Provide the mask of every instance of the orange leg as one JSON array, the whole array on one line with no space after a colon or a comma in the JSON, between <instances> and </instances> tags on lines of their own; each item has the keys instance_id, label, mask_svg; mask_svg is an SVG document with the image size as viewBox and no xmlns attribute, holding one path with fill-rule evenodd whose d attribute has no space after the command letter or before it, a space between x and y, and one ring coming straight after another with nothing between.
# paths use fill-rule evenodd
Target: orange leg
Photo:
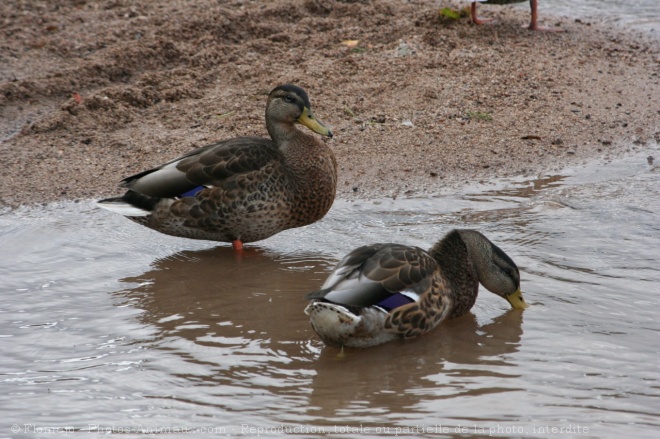
<instances>
[{"instance_id":1,"label":"orange leg","mask_svg":"<svg viewBox=\"0 0 660 439\"><path fill-rule=\"evenodd\" d=\"M476 12L477 2L472 2L470 11L471 15L471 19L474 24L479 25L492 21L492 19L479 19Z\"/></svg>"},{"instance_id":2,"label":"orange leg","mask_svg":"<svg viewBox=\"0 0 660 439\"><path fill-rule=\"evenodd\" d=\"M538 0L530 0L531 14L531 21L529 27L530 30L538 31L555 32L563 32L563 30L561 29L547 28L539 27L537 22L538 18Z\"/></svg>"},{"instance_id":3,"label":"orange leg","mask_svg":"<svg viewBox=\"0 0 660 439\"><path fill-rule=\"evenodd\" d=\"M243 249L243 244L241 240L239 239L232 241L232 246L234 250L238 251L242 251Z\"/></svg>"},{"instance_id":4,"label":"orange leg","mask_svg":"<svg viewBox=\"0 0 660 439\"><path fill-rule=\"evenodd\" d=\"M538 26L538 0L530 0L531 16L531 21L528 29L536 31L559 32L563 32L563 29L546 28ZM479 25L486 23L494 19L478 19L476 10L477 6L477 2L472 2L470 10L471 15L471 19L474 24Z\"/></svg>"}]
</instances>

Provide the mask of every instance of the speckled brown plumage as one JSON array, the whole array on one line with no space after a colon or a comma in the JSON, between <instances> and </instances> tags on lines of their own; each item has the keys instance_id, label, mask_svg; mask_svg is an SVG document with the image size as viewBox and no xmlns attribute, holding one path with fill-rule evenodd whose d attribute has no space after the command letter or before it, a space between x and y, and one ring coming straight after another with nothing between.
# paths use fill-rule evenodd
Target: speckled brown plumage
<instances>
[{"instance_id":1,"label":"speckled brown plumage","mask_svg":"<svg viewBox=\"0 0 660 439\"><path fill-rule=\"evenodd\" d=\"M332 150L316 137L296 129L295 124L300 123L318 133L332 137L332 133L312 114L307 94L299 87L287 85L277 87L270 93L266 108L266 124L271 139L252 137L235 138L206 146L158 167L124 179L122 185L129 189L125 196L99 201L100 206L122 212L136 222L164 233L181 237L229 242L252 242L264 239L283 230L310 224L322 218L330 208L335 198L337 175L337 164Z\"/></svg>"},{"instance_id":2,"label":"speckled brown plumage","mask_svg":"<svg viewBox=\"0 0 660 439\"><path fill-rule=\"evenodd\" d=\"M321 290L307 295L313 301L306 309L314 329L326 344L354 347L368 347L394 339L418 336L435 328L441 321L467 313L475 303L480 282L492 292L505 298L515 307L522 308L526 306L519 289L520 280L517 266L506 254L479 232L468 230L452 230L427 252L419 248L395 244L374 244L358 248L347 255L329 276Z\"/></svg>"}]
</instances>

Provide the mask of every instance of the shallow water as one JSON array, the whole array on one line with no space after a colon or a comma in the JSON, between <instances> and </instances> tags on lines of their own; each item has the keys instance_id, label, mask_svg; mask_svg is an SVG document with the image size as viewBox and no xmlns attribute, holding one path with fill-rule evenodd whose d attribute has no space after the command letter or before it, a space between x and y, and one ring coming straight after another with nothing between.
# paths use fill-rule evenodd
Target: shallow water
<instances>
[{"instance_id":1,"label":"shallow water","mask_svg":"<svg viewBox=\"0 0 660 439\"><path fill-rule=\"evenodd\" d=\"M660 39L660 6L657 0L538 0L539 13L543 16L547 15L564 16L583 19L592 19L626 28L635 29ZM527 2L516 6L525 9L530 9Z\"/></svg>"},{"instance_id":2,"label":"shallow water","mask_svg":"<svg viewBox=\"0 0 660 439\"><path fill-rule=\"evenodd\" d=\"M647 163L648 154L660 159L658 147L625 159L531 180L515 179L450 192L436 198L348 202L339 200L324 220L307 228L285 232L248 249L241 259L225 246L162 236L94 206L92 202L55 204L42 208L26 208L0 215L0 423L0 436L51 437L73 431L157 432L181 430L208 436L281 436L285 430L306 438L324 430L338 437L393 435L437 437L581 437L656 437L660 422L660 380L659 355L660 267L660 165ZM520 266L525 296L532 306L523 312L508 309L506 302L483 290L471 314L443 324L427 336L364 350L337 350L320 344L303 313L305 293L317 288L339 258L354 247L369 242L397 241L426 247L453 227L479 228L509 254Z\"/></svg>"}]
</instances>

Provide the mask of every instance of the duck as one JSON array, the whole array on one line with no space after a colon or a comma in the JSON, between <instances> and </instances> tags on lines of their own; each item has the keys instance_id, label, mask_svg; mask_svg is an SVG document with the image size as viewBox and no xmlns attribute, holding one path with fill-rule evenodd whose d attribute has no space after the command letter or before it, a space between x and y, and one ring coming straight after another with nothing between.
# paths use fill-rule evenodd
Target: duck
<instances>
[{"instance_id":1,"label":"duck","mask_svg":"<svg viewBox=\"0 0 660 439\"><path fill-rule=\"evenodd\" d=\"M263 240L284 230L309 225L324 217L334 202L337 182L337 161L332 149L318 137L296 128L299 124L320 135L332 138L333 132L314 115L306 91L296 85L284 84L274 88L268 95L265 116L266 127L270 138L254 137L238 137L204 146L151 169L123 179L119 185L127 190L122 196L103 199L96 202L100 207L119 213L137 223L162 233L173 236L230 243L235 250L242 250L244 244Z\"/></svg>"},{"instance_id":2,"label":"duck","mask_svg":"<svg viewBox=\"0 0 660 439\"><path fill-rule=\"evenodd\" d=\"M479 25L483 24L492 20L493 19L479 19L477 16L476 7L476 3L495 4L501 5L506 4L521 3L527 0L471 0L471 9L470 7L471 20L474 24ZM538 26L538 0L529 0L531 11L531 20L528 29L536 31L547 31L556 32L561 31L558 29L546 28Z\"/></svg>"},{"instance_id":3,"label":"duck","mask_svg":"<svg viewBox=\"0 0 660 439\"><path fill-rule=\"evenodd\" d=\"M480 284L493 293L508 301L512 308L523 309L528 307L521 292L519 269L511 258L479 231L467 229L453 229L426 251L418 247L392 243L384 243L365 245L350 252L339 262L318 291L309 293L306 297L310 302L303 311L309 316L312 328L326 345L353 348L367 348L398 339L407 339L428 333L443 321L465 315L474 306Z\"/></svg>"}]
</instances>

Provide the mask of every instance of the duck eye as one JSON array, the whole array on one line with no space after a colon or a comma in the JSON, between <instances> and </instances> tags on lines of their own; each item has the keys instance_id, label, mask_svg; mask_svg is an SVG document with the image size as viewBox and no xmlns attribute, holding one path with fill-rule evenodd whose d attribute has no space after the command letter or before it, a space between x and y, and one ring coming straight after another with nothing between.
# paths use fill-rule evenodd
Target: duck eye
<instances>
[{"instance_id":1,"label":"duck eye","mask_svg":"<svg viewBox=\"0 0 660 439\"><path fill-rule=\"evenodd\" d=\"M285 95L283 99L284 99L284 101L288 103L292 103L294 102L294 98L293 97L289 95Z\"/></svg>"}]
</instances>

